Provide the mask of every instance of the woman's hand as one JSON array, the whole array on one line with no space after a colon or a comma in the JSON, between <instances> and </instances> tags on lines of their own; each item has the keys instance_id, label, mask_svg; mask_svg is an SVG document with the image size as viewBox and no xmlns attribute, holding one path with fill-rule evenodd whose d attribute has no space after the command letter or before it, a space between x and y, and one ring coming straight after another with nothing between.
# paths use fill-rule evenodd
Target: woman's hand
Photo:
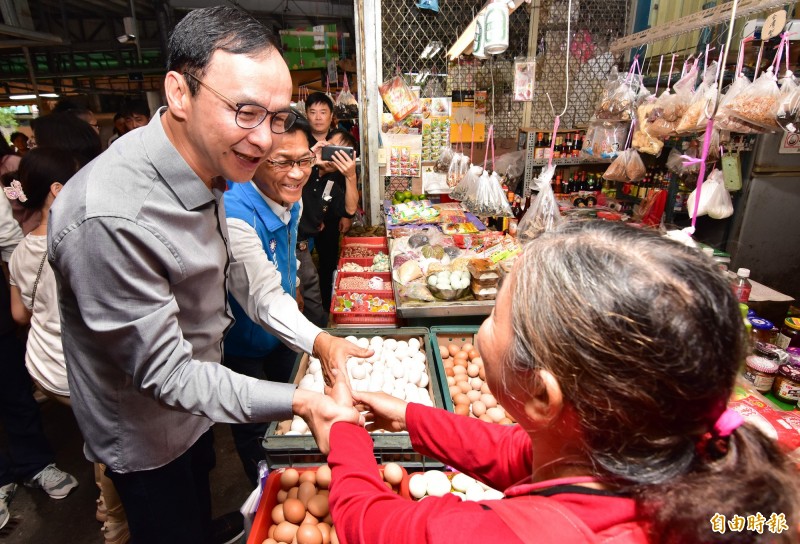
<instances>
[{"instance_id":1,"label":"woman's hand","mask_svg":"<svg viewBox=\"0 0 800 544\"><path fill-rule=\"evenodd\" d=\"M293 411L304 419L308 425L321 452L327 454L330 449L330 431L333 424L342 421L360 425L364 425L364 418L353 405L353 401L345 373L333 370L333 385L326 395L303 390L297 388L293 401Z\"/></svg>"},{"instance_id":2,"label":"woman's hand","mask_svg":"<svg viewBox=\"0 0 800 544\"><path fill-rule=\"evenodd\" d=\"M331 161L335 166L339 172L343 174L346 178L354 180L356 179L356 164L354 158L343 151L339 150L334 153Z\"/></svg>"},{"instance_id":3,"label":"woman's hand","mask_svg":"<svg viewBox=\"0 0 800 544\"><path fill-rule=\"evenodd\" d=\"M371 393L359 391L352 391L351 393L354 400L370 412L366 417L368 422L369 430L382 429L392 432L398 432L406 430L406 412L407 404L406 402L384 393Z\"/></svg>"}]
</instances>

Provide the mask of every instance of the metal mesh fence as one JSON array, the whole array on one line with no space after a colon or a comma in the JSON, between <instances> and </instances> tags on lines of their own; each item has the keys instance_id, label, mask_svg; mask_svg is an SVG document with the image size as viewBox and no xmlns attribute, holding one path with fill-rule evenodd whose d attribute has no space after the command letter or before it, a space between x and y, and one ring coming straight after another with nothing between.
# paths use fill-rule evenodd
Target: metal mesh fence
<instances>
[{"instance_id":1,"label":"metal mesh fence","mask_svg":"<svg viewBox=\"0 0 800 544\"><path fill-rule=\"evenodd\" d=\"M521 55L526 56L531 8L526 4L510 16L509 49L501 55L485 61L475 61L470 58L459 63L448 63L445 52L456 40L484 4L485 0L439 0L440 13L420 9L407 0L383 0L381 4L383 52L383 76L386 80L398 70L404 74L414 74L427 70L442 77L431 76L427 81L427 85L439 85L448 96L454 91L489 90L489 108L487 114L487 123L494 121L496 137L516 137L517 131L522 122L523 104L511 101L511 93L513 82L513 57ZM443 49L432 59L420 59L420 55L428 44L435 40L442 43ZM411 85L413 77L407 77L406 81Z\"/></svg>"}]
</instances>

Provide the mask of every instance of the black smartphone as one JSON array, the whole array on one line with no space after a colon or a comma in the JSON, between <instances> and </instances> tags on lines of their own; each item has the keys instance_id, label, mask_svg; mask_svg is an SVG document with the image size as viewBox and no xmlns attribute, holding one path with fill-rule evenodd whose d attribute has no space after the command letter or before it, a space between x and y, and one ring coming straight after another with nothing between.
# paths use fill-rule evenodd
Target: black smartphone
<instances>
[{"instance_id":1,"label":"black smartphone","mask_svg":"<svg viewBox=\"0 0 800 544\"><path fill-rule=\"evenodd\" d=\"M344 146L328 145L324 147L323 146L321 155L323 161L328 161L332 160L334 154L338 151L343 151L352 158L355 158L354 151L353 147Z\"/></svg>"}]
</instances>

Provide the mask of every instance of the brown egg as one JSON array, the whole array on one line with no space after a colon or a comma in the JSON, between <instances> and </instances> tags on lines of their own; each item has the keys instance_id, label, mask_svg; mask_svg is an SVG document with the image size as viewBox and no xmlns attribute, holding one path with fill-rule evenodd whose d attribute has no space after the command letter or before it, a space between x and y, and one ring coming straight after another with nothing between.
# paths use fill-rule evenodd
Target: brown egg
<instances>
[{"instance_id":1,"label":"brown egg","mask_svg":"<svg viewBox=\"0 0 800 544\"><path fill-rule=\"evenodd\" d=\"M326 489L330 486L331 478L331 468L326 464L321 466L317 469L316 478L318 487L322 489Z\"/></svg>"},{"instance_id":2,"label":"brown egg","mask_svg":"<svg viewBox=\"0 0 800 544\"><path fill-rule=\"evenodd\" d=\"M464 380L459 382L458 382L457 386L459 387L461 392L465 394L469 392L472 389L468 381Z\"/></svg>"},{"instance_id":3,"label":"brown egg","mask_svg":"<svg viewBox=\"0 0 800 544\"><path fill-rule=\"evenodd\" d=\"M304 506L307 505L309 499L316 495L317 491L315 484L309 481L301 482L298 493L298 499L302 502Z\"/></svg>"},{"instance_id":4,"label":"brown egg","mask_svg":"<svg viewBox=\"0 0 800 544\"><path fill-rule=\"evenodd\" d=\"M491 418L493 422L498 423L505 417L505 412L502 408L498 407L488 408L486 414Z\"/></svg>"},{"instance_id":5,"label":"brown egg","mask_svg":"<svg viewBox=\"0 0 800 544\"><path fill-rule=\"evenodd\" d=\"M448 347L448 351L450 355L450 356L454 357L460 350L458 346L454 344L450 344Z\"/></svg>"},{"instance_id":6,"label":"brown egg","mask_svg":"<svg viewBox=\"0 0 800 544\"><path fill-rule=\"evenodd\" d=\"M463 416L469 415L470 411L469 410L469 405L467 404L459 404L454 406L454 413L458 415L465 415Z\"/></svg>"},{"instance_id":7,"label":"brown egg","mask_svg":"<svg viewBox=\"0 0 800 544\"><path fill-rule=\"evenodd\" d=\"M310 513L317 518L324 518L329 512L329 501L327 495L316 495L309 500L307 508Z\"/></svg>"},{"instance_id":8,"label":"brown egg","mask_svg":"<svg viewBox=\"0 0 800 544\"><path fill-rule=\"evenodd\" d=\"M480 378L476 377L472 378L470 378L469 382L473 390L480 390L484 383Z\"/></svg>"},{"instance_id":9,"label":"brown egg","mask_svg":"<svg viewBox=\"0 0 800 544\"><path fill-rule=\"evenodd\" d=\"M510 425L514 423L511 419L507 418L504 418L499 421L499 424L504 425Z\"/></svg>"},{"instance_id":10,"label":"brown egg","mask_svg":"<svg viewBox=\"0 0 800 544\"><path fill-rule=\"evenodd\" d=\"M278 544L278 542L272 538L268 538L264 540L262 544Z\"/></svg>"},{"instance_id":11,"label":"brown egg","mask_svg":"<svg viewBox=\"0 0 800 544\"><path fill-rule=\"evenodd\" d=\"M331 513L329 512L327 516L321 521L325 523L326 523L331 526L333 526L333 522Z\"/></svg>"},{"instance_id":12,"label":"brown egg","mask_svg":"<svg viewBox=\"0 0 800 544\"><path fill-rule=\"evenodd\" d=\"M487 383L483 382L485 383L481 386L480 391L485 394L491 394L491 392Z\"/></svg>"},{"instance_id":13,"label":"brown egg","mask_svg":"<svg viewBox=\"0 0 800 544\"><path fill-rule=\"evenodd\" d=\"M293 468L288 468L281 474L280 481L282 489L287 490L297 485L300 476L297 470Z\"/></svg>"},{"instance_id":14,"label":"brown egg","mask_svg":"<svg viewBox=\"0 0 800 544\"><path fill-rule=\"evenodd\" d=\"M316 471L308 470L300 473L299 480L300 483L307 482L311 482L316 484Z\"/></svg>"},{"instance_id":15,"label":"brown egg","mask_svg":"<svg viewBox=\"0 0 800 544\"><path fill-rule=\"evenodd\" d=\"M403 478L403 470L398 464L394 463L387 463L384 467L383 473L383 477L385 481L395 486L400 484Z\"/></svg>"},{"instance_id":16,"label":"brown egg","mask_svg":"<svg viewBox=\"0 0 800 544\"><path fill-rule=\"evenodd\" d=\"M485 367L482 365L480 365L479 368L479 377L484 380L486 379L485 371Z\"/></svg>"},{"instance_id":17,"label":"brown egg","mask_svg":"<svg viewBox=\"0 0 800 544\"><path fill-rule=\"evenodd\" d=\"M283 504L283 513L285 520L293 524L299 525L305 517L306 513L305 505L299 500L294 498L288 498Z\"/></svg>"},{"instance_id":18,"label":"brown egg","mask_svg":"<svg viewBox=\"0 0 800 544\"><path fill-rule=\"evenodd\" d=\"M448 368L452 368L454 365L454 360L452 359L446 359L448 360L443 360L443 366L445 369Z\"/></svg>"},{"instance_id":19,"label":"brown egg","mask_svg":"<svg viewBox=\"0 0 800 544\"><path fill-rule=\"evenodd\" d=\"M455 385L448 387L451 398L460 393L461 393L461 388L456 385Z\"/></svg>"},{"instance_id":20,"label":"brown egg","mask_svg":"<svg viewBox=\"0 0 800 544\"><path fill-rule=\"evenodd\" d=\"M278 504L281 504L285 501L288 496L288 492L287 491L282 489L283 490L278 491L277 495L276 495Z\"/></svg>"},{"instance_id":21,"label":"brown egg","mask_svg":"<svg viewBox=\"0 0 800 544\"><path fill-rule=\"evenodd\" d=\"M475 349L471 349L473 350L469 350L468 355L470 360L473 361L480 358L480 353Z\"/></svg>"},{"instance_id":22,"label":"brown egg","mask_svg":"<svg viewBox=\"0 0 800 544\"><path fill-rule=\"evenodd\" d=\"M323 538L322 534L316 525L306 524L300 526L296 534L297 544L323 544Z\"/></svg>"},{"instance_id":23,"label":"brown egg","mask_svg":"<svg viewBox=\"0 0 800 544\"><path fill-rule=\"evenodd\" d=\"M466 368L460 365L457 365L453 368L454 376L457 377L460 375L466 375Z\"/></svg>"},{"instance_id":24,"label":"brown egg","mask_svg":"<svg viewBox=\"0 0 800 544\"><path fill-rule=\"evenodd\" d=\"M445 373L447 377L451 377L455 375L454 369L453 367L449 367L445 369Z\"/></svg>"},{"instance_id":25,"label":"brown egg","mask_svg":"<svg viewBox=\"0 0 800 544\"><path fill-rule=\"evenodd\" d=\"M314 525L318 525L318 520L314 515L307 511L304 519L301 523L301 527L304 524L308 524L310 523Z\"/></svg>"},{"instance_id":26,"label":"brown egg","mask_svg":"<svg viewBox=\"0 0 800 544\"><path fill-rule=\"evenodd\" d=\"M472 362L479 365L480 366L485 366L481 357L477 357L473 359L472 358Z\"/></svg>"},{"instance_id":27,"label":"brown egg","mask_svg":"<svg viewBox=\"0 0 800 544\"><path fill-rule=\"evenodd\" d=\"M462 358L458 358L454 359L454 368L459 366L464 368L465 369L468 367L469 363L466 357Z\"/></svg>"},{"instance_id":28,"label":"brown egg","mask_svg":"<svg viewBox=\"0 0 800 544\"><path fill-rule=\"evenodd\" d=\"M472 363L467 366L467 372L468 376L473 377L473 378L478 376L480 371L480 369L479 365Z\"/></svg>"},{"instance_id":29,"label":"brown egg","mask_svg":"<svg viewBox=\"0 0 800 544\"><path fill-rule=\"evenodd\" d=\"M454 404L459 405L464 404L469 405L470 401L466 394L462 393L458 393L457 395L453 396L453 400Z\"/></svg>"},{"instance_id":30,"label":"brown egg","mask_svg":"<svg viewBox=\"0 0 800 544\"><path fill-rule=\"evenodd\" d=\"M291 544L295 537L299 526L286 521L276 526L273 538L279 542L287 544Z\"/></svg>"},{"instance_id":31,"label":"brown egg","mask_svg":"<svg viewBox=\"0 0 800 544\"><path fill-rule=\"evenodd\" d=\"M480 391L473 390L466 392L466 395L471 403L473 403L480 400L481 395L482 395Z\"/></svg>"},{"instance_id":32,"label":"brown egg","mask_svg":"<svg viewBox=\"0 0 800 544\"><path fill-rule=\"evenodd\" d=\"M327 489L323 489L325 490L320 490L316 493L319 495L329 496L329 490Z\"/></svg>"},{"instance_id":33,"label":"brown egg","mask_svg":"<svg viewBox=\"0 0 800 544\"><path fill-rule=\"evenodd\" d=\"M292 487L292 488L288 490L287 499L290 498L297 499L298 497L299 487Z\"/></svg>"},{"instance_id":34,"label":"brown egg","mask_svg":"<svg viewBox=\"0 0 800 544\"><path fill-rule=\"evenodd\" d=\"M268 531L268 538L274 540L274 533L277 526L278 525L271 525Z\"/></svg>"},{"instance_id":35,"label":"brown egg","mask_svg":"<svg viewBox=\"0 0 800 544\"><path fill-rule=\"evenodd\" d=\"M272 522L276 525L284 521L286 521L283 512L283 507L281 504L277 504L273 509L271 514Z\"/></svg>"},{"instance_id":36,"label":"brown egg","mask_svg":"<svg viewBox=\"0 0 800 544\"><path fill-rule=\"evenodd\" d=\"M472 412L477 418L485 414L486 414L487 409L484 403L480 401L475 401L477 402L472 403L471 408L472 408Z\"/></svg>"},{"instance_id":37,"label":"brown egg","mask_svg":"<svg viewBox=\"0 0 800 544\"><path fill-rule=\"evenodd\" d=\"M338 544L340 543L335 527L331 527L331 544Z\"/></svg>"},{"instance_id":38,"label":"brown egg","mask_svg":"<svg viewBox=\"0 0 800 544\"><path fill-rule=\"evenodd\" d=\"M486 414L480 416L479 420L484 421L490 423L491 423L495 422Z\"/></svg>"},{"instance_id":39,"label":"brown egg","mask_svg":"<svg viewBox=\"0 0 800 544\"><path fill-rule=\"evenodd\" d=\"M441 354L443 360L448 358L450 357L449 348L448 346L443 345L439 344L439 350Z\"/></svg>"},{"instance_id":40,"label":"brown egg","mask_svg":"<svg viewBox=\"0 0 800 544\"><path fill-rule=\"evenodd\" d=\"M323 544L330 544L331 538L331 527L327 523L321 522L317 526L321 533L323 538Z\"/></svg>"},{"instance_id":41,"label":"brown egg","mask_svg":"<svg viewBox=\"0 0 800 544\"><path fill-rule=\"evenodd\" d=\"M485 393L481 395L480 399L487 408L491 408L497 406L497 402L494 396L490 394Z\"/></svg>"},{"instance_id":42,"label":"brown egg","mask_svg":"<svg viewBox=\"0 0 800 544\"><path fill-rule=\"evenodd\" d=\"M467 359L468 357L468 352L462 350L457 352L454 357L457 360L463 359Z\"/></svg>"},{"instance_id":43,"label":"brown egg","mask_svg":"<svg viewBox=\"0 0 800 544\"><path fill-rule=\"evenodd\" d=\"M448 386L453 386L455 383L455 378L452 376L446 376L446 381Z\"/></svg>"},{"instance_id":44,"label":"brown egg","mask_svg":"<svg viewBox=\"0 0 800 544\"><path fill-rule=\"evenodd\" d=\"M388 482L384 481L384 485L386 486L388 490L392 490L392 484L391 484Z\"/></svg>"}]
</instances>

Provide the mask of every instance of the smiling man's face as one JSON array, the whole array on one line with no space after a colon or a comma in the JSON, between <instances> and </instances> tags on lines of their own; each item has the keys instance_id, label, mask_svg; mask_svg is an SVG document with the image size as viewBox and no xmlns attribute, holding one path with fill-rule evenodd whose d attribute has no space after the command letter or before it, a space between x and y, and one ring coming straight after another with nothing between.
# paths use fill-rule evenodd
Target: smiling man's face
<instances>
[{"instance_id":1,"label":"smiling man's face","mask_svg":"<svg viewBox=\"0 0 800 544\"><path fill-rule=\"evenodd\" d=\"M273 136L273 148L267 160L257 170L253 180L257 187L267 196L274 201L285 206L289 206L301 199L303 188L309 178L311 170L311 164L303 165L276 165L270 161L280 162L295 161L309 158L313 156L309 149L306 134L300 129L289 133Z\"/></svg>"}]
</instances>

